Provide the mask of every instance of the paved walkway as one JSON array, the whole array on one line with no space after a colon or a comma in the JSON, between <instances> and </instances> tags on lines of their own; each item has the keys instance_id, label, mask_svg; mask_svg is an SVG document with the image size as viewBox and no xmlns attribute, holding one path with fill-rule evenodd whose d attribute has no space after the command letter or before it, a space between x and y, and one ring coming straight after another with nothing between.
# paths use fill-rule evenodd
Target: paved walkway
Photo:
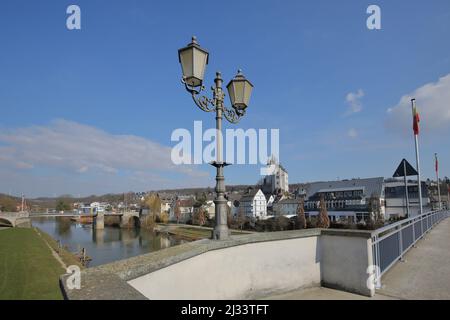
<instances>
[{"instance_id":1,"label":"paved walkway","mask_svg":"<svg viewBox=\"0 0 450 320\"><path fill-rule=\"evenodd\" d=\"M371 300L398 299L416 299L420 300L431 299L450 299L450 217L435 226L422 240L417 243L417 247L409 250L405 257L405 261L396 263L382 278L382 289L376 291L375 296L371 298L341 291L318 287L290 292L265 298L272 300Z\"/></svg>"},{"instance_id":2,"label":"paved walkway","mask_svg":"<svg viewBox=\"0 0 450 320\"><path fill-rule=\"evenodd\" d=\"M263 300L391 300L397 298L385 296L381 294L377 294L372 298L364 296L337 290L321 287L312 288L289 292L282 294L277 295L264 298Z\"/></svg>"},{"instance_id":3,"label":"paved walkway","mask_svg":"<svg viewBox=\"0 0 450 320\"><path fill-rule=\"evenodd\" d=\"M436 226L421 240L417 244L417 248L411 248L405 256L405 262L399 262L388 271L382 278L382 289L378 291L381 294L397 297L403 299L450 299L450 218L447 218Z\"/></svg>"}]
</instances>

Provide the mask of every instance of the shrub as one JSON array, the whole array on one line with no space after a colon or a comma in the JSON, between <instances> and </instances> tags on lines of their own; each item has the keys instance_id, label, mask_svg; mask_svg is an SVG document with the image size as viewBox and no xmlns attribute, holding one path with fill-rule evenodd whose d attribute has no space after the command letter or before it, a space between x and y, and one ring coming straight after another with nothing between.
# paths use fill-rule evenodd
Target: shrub
<instances>
[{"instance_id":1,"label":"shrub","mask_svg":"<svg viewBox=\"0 0 450 320\"><path fill-rule=\"evenodd\" d=\"M321 196L320 201L320 207L318 216L317 227L320 228L329 228L330 224L330 219L329 219L324 198L324 196Z\"/></svg>"},{"instance_id":2,"label":"shrub","mask_svg":"<svg viewBox=\"0 0 450 320\"><path fill-rule=\"evenodd\" d=\"M317 226L317 218L315 217L310 217L307 221L307 228L316 228Z\"/></svg>"},{"instance_id":3,"label":"shrub","mask_svg":"<svg viewBox=\"0 0 450 320\"><path fill-rule=\"evenodd\" d=\"M143 228L153 230L155 226L155 217L152 215L147 215L142 219L141 226Z\"/></svg>"},{"instance_id":4,"label":"shrub","mask_svg":"<svg viewBox=\"0 0 450 320\"><path fill-rule=\"evenodd\" d=\"M302 198L297 208L297 216L296 227L299 229L303 229L307 228L307 223L304 208L304 202L303 198Z\"/></svg>"},{"instance_id":5,"label":"shrub","mask_svg":"<svg viewBox=\"0 0 450 320\"><path fill-rule=\"evenodd\" d=\"M168 223L169 219L169 214L167 212L163 212L158 215L157 214L156 221L159 223Z\"/></svg>"}]
</instances>

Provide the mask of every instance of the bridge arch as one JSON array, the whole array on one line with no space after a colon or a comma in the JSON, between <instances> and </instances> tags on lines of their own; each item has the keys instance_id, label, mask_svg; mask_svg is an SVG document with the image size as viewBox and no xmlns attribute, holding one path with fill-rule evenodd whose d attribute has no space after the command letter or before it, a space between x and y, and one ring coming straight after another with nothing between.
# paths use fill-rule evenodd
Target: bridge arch
<instances>
[{"instance_id":1,"label":"bridge arch","mask_svg":"<svg viewBox=\"0 0 450 320\"><path fill-rule=\"evenodd\" d=\"M0 217L0 226L5 227L14 227L13 222L6 218L2 217Z\"/></svg>"},{"instance_id":2,"label":"bridge arch","mask_svg":"<svg viewBox=\"0 0 450 320\"><path fill-rule=\"evenodd\" d=\"M134 216L134 215L130 217L129 216L128 225L131 228L138 228L142 225L141 224L140 220L138 216Z\"/></svg>"}]
</instances>

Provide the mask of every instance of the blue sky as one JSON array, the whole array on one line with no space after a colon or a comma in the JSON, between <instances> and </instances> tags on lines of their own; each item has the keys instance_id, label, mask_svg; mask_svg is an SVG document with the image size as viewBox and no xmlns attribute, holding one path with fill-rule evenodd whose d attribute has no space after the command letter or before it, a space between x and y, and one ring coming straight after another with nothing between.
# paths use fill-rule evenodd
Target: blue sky
<instances>
[{"instance_id":1,"label":"blue sky","mask_svg":"<svg viewBox=\"0 0 450 320\"><path fill-rule=\"evenodd\" d=\"M240 67L255 87L247 114L237 128L280 128L280 161L288 169L290 183L353 177L390 176L403 157L415 163L409 97L415 96L422 116L420 140L423 176L434 177L433 152L440 154L441 176L450 175L450 40L450 4L449 0L419 1L230 1L223 3L208 1L187 2L177 1L24 1L2 1L0 15L0 192L34 196L69 194L77 195L158 189L173 187L214 185L214 170L207 165L175 167L167 161L167 153L174 144L170 139L173 130L179 128L193 129L194 120L202 120L205 128L214 126L214 117L197 109L180 83L181 72L176 51L189 42L192 35L196 35L201 45L209 50L210 58L205 77L207 88L211 85L216 70L220 70L227 82ZM237 165L226 168L226 184L253 184L259 179L259 165ZM66 27L66 8L71 4L80 5L82 30L69 31ZM381 7L382 30L367 30L367 8L372 3ZM225 123L226 128L237 127Z\"/></svg>"}]
</instances>

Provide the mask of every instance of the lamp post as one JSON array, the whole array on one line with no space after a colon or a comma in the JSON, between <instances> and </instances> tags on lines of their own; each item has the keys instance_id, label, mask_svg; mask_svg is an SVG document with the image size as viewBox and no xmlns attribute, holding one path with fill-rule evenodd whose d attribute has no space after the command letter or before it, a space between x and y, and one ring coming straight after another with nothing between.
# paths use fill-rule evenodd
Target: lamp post
<instances>
[{"instance_id":1,"label":"lamp post","mask_svg":"<svg viewBox=\"0 0 450 320\"><path fill-rule=\"evenodd\" d=\"M195 104L204 112L216 112L216 161L211 163L216 169L216 180L215 214L216 224L211 237L216 240L221 240L229 238L229 232L227 224L227 201L225 197L224 167L230 164L223 161L222 150L222 121L223 117L231 123L238 123L241 118L245 115L248 105L253 86L244 76L240 70L236 76L228 83L227 88L232 108L226 107L224 103L225 94L222 88L223 80L220 72L216 72L216 77L214 80L215 86L211 87L213 94L212 99L200 94L204 91L203 80L206 67L208 63L209 55L208 51L200 47L195 37L192 37L192 42L178 51L179 61L181 63L183 75L182 82L185 86L186 90L190 93Z\"/></svg>"}]
</instances>

